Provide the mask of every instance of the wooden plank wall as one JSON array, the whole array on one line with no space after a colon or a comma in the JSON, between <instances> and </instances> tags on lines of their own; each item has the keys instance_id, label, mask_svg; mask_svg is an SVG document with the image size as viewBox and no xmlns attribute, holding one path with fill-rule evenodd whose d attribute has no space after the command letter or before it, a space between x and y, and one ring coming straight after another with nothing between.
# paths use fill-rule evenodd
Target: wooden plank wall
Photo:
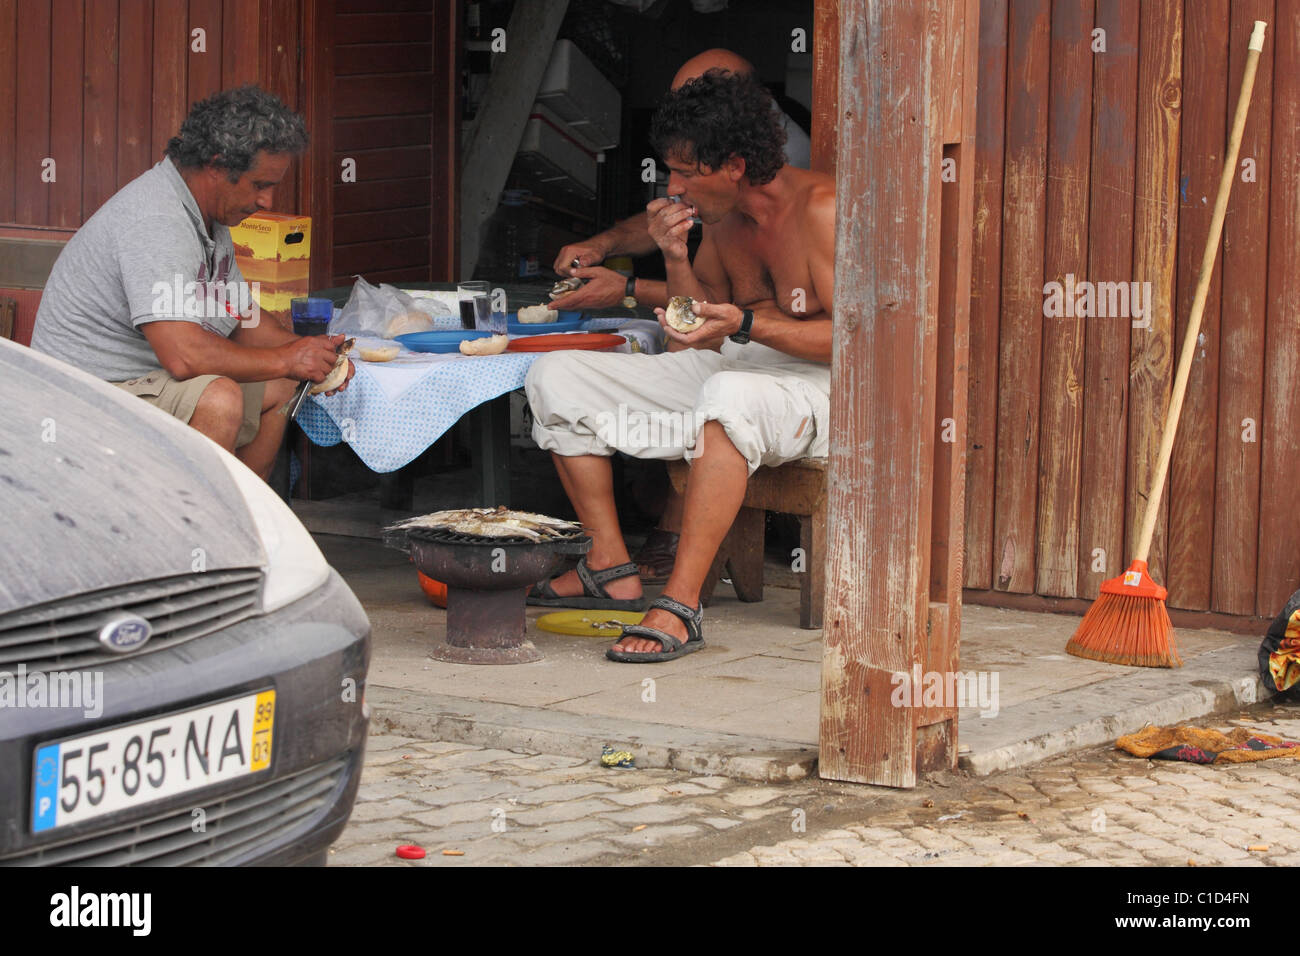
<instances>
[{"instance_id":1,"label":"wooden plank wall","mask_svg":"<svg viewBox=\"0 0 1300 956\"><path fill-rule=\"evenodd\" d=\"M333 70L330 112L333 163L331 169L333 256L329 277L331 285L351 284L353 274L364 274L369 281L430 280L433 187L434 71L434 0L333 0ZM355 160L356 182L341 182L343 160Z\"/></svg>"},{"instance_id":2,"label":"wooden plank wall","mask_svg":"<svg viewBox=\"0 0 1300 956\"><path fill-rule=\"evenodd\" d=\"M1079 608L1128 564L1145 502L1209 220L1250 28L1256 18L1270 23L1240 156L1250 167L1236 178L1152 555L1152 573L1170 589L1171 609L1271 618L1300 583L1300 518L1289 499L1300 457L1300 330L1292 307L1300 292L1300 170L1294 161L1300 138L1300 0L996 0L980 4L980 81L977 123L964 583L970 600ZM1151 282L1149 316L1045 316L1044 284L1067 276L1094 282Z\"/></svg>"},{"instance_id":3,"label":"wooden plank wall","mask_svg":"<svg viewBox=\"0 0 1300 956\"><path fill-rule=\"evenodd\" d=\"M263 49L263 9L275 8L276 17L292 16L296 36L298 3L291 0L75 0L0 0L0 225L77 228L117 190L157 162L193 102L226 87L267 80L264 69L291 56L296 64L296 42L273 58ZM292 209L296 200L291 182L277 192L276 208ZM193 32L204 29L204 51L195 51ZM48 158L54 161L52 182L41 177ZM283 83L270 88L286 94Z\"/></svg>"}]
</instances>

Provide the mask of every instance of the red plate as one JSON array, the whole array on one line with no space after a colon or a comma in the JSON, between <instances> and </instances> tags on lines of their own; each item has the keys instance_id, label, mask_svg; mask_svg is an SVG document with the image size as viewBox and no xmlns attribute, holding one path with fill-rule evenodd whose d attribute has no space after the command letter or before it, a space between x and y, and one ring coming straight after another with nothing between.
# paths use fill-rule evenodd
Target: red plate
<instances>
[{"instance_id":1,"label":"red plate","mask_svg":"<svg viewBox=\"0 0 1300 956\"><path fill-rule=\"evenodd\" d=\"M570 334L554 334L527 336L511 340L507 350L511 352L541 352L568 349L593 350L601 350L622 345L625 340L623 336L604 333L574 333Z\"/></svg>"}]
</instances>

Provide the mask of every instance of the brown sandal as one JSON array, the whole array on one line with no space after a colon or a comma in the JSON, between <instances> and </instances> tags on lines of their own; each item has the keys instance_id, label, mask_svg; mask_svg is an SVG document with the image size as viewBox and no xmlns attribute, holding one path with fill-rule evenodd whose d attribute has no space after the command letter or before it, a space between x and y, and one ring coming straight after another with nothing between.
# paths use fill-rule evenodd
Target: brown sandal
<instances>
[{"instance_id":1,"label":"brown sandal","mask_svg":"<svg viewBox=\"0 0 1300 956\"><path fill-rule=\"evenodd\" d=\"M650 534L632 559L642 570L641 577L643 584L661 584L666 583L673 569L679 538L679 534L656 528Z\"/></svg>"}]
</instances>

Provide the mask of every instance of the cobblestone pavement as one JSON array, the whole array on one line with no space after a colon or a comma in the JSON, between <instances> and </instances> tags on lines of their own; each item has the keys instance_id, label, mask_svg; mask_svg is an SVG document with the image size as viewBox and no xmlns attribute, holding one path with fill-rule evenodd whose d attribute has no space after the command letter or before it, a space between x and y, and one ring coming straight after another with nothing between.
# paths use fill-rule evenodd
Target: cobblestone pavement
<instances>
[{"instance_id":1,"label":"cobblestone pavement","mask_svg":"<svg viewBox=\"0 0 1300 956\"><path fill-rule=\"evenodd\" d=\"M358 800L349 824L330 852L331 865L437 865L638 864L944 866L991 865L1300 865L1300 761L1286 758L1221 767L1138 759L1110 749L1083 751L1026 770L973 779L957 774L934 775L914 791L898 791L818 781L773 786L664 770L611 770L591 760L372 735ZM1300 707L1262 706L1236 724L1300 740ZM420 844L429 854L421 861L396 859L399 844ZM1220 719L1206 724L1226 729L1234 722Z\"/></svg>"}]
</instances>

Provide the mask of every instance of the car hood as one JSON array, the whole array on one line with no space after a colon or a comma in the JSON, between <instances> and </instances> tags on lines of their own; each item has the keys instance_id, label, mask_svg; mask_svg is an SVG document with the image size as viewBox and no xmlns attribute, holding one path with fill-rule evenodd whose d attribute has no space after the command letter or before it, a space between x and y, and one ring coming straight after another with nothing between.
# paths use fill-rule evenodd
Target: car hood
<instances>
[{"instance_id":1,"label":"car hood","mask_svg":"<svg viewBox=\"0 0 1300 956\"><path fill-rule=\"evenodd\" d=\"M265 553L248 507L214 446L206 437L140 399L46 355L0 339L0 614L86 592L197 571L265 566Z\"/></svg>"}]
</instances>

